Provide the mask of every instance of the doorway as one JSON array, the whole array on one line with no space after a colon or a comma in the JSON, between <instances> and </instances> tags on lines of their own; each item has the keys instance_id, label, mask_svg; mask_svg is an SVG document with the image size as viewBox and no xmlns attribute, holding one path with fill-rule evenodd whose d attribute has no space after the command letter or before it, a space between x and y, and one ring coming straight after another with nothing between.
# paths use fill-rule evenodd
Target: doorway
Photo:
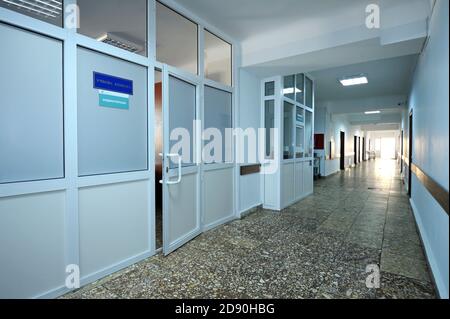
<instances>
[{"instance_id":1,"label":"doorway","mask_svg":"<svg viewBox=\"0 0 450 319\"><path fill-rule=\"evenodd\" d=\"M413 160L412 162L413 156L413 115L412 110L409 116L409 138L408 145L409 143L408 156L408 196L411 197L412 193L412 170Z\"/></svg>"},{"instance_id":2,"label":"doorway","mask_svg":"<svg viewBox=\"0 0 450 319\"><path fill-rule=\"evenodd\" d=\"M362 148L362 157L363 161L366 161L366 144L365 137L363 137Z\"/></svg>"},{"instance_id":3,"label":"doorway","mask_svg":"<svg viewBox=\"0 0 450 319\"><path fill-rule=\"evenodd\" d=\"M356 167L358 163L358 140L357 136L354 136L354 163Z\"/></svg>"},{"instance_id":4,"label":"doorway","mask_svg":"<svg viewBox=\"0 0 450 319\"><path fill-rule=\"evenodd\" d=\"M155 142L155 199L155 246L157 250L162 248L163 242L163 191L161 182L163 179L163 160L161 155L163 152L163 109L162 98L163 94L162 79L162 71L156 68L155 73L155 85L154 89L155 95L154 94L155 102L155 114L154 118L155 126L154 136Z\"/></svg>"},{"instance_id":5,"label":"doorway","mask_svg":"<svg viewBox=\"0 0 450 319\"><path fill-rule=\"evenodd\" d=\"M400 173L403 174L404 156L404 132L402 129L401 134L400 149L401 147L400 154Z\"/></svg>"},{"instance_id":6,"label":"doorway","mask_svg":"<svg viewBox=\"0 0 450 319\"><path fill-rule=\"evenodd\" d=\"M361 163L361 137L358 137L358 163Z\"/></svg>"},{"instance_id":7,"label":"doorway","mask_svg":"<svg viewBox=\"0 0 450 319\"><path fill-rule=\"evenodd\" d=\"M340 168L341 170L345 170L345 132L340 131Z\"/></svg>"}]
</instances>

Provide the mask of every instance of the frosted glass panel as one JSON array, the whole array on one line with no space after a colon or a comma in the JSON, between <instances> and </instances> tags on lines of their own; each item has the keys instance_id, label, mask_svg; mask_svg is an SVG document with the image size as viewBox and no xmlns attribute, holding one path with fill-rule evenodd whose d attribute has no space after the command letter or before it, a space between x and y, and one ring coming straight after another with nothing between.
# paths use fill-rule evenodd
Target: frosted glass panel
<instances>
[{"instance_id":1,"label":"frosted glass panel","mask_svg":"<svg viewBox=\"0 0 450 319\"><path fill-rule=\"evenodd\" d=\"M205 58L205 77L211 80L230 86L232 85L232 46L228 43L211 33L205 30L205 40L204 44L205 48L204 50Z\"/></svg>"},{"instance_id":2,"label":"frosted glass panel","mask_svg":"<svg viewBox=\"0 0 450 319\"><path fill-rule=\"evenodd\" d=\"M63 59L62 55L63 45L59 41L6 25L0 23L0 37L2 44L0 51L0 83L1 93L0 116L0 183L16 182L58 178L64 177L63 122L63 73L62 69Z\"/></svg>"},{"instance_id":3,"label":"frosted glass panel","mask_svg":"<svg viewBox=\"0 0 450 319\"><path fill-rule=\"evenodd\" d=\"M265 101L265 132L266 130L265 136L266 140L265 147L265 152L266 158L270 158L273 159L274 157L274 142L273 137L271 133L271 128L272 130L275 126L275 119L274 100L267 100L269 101Z\"/></svg>"},{"instance_id":4,"label":"frosted glass panel","mask_svg":"<svg viewBox=\"0 0 450 319\"><path fill-rule=\"evenodd\" d=\"M217 154L213 149L209 155L213 157L221 155L221 161L212 161L221 163L226 162L232 162L231 144L227 149L225 144L226 140L226 128L232 128L232 95L231 93L216 89L211 87L205 86L204 115L204 125L205 129L216 128L221 132L222 138L222 145L221 154ZM206 140L205 144L210 143L213 138L210 140ZM229 141L231 136L228 136Z\"/></svg>"},{"instance_id":5,"label":"frosted glass panel","mask_svg":"<svg viewBox=\"0 0 450 319\"><path fill-rule=\"evenodd\" d=\"M116 47L145 56L147 53L147 0L83 0L77 0L77 4L80 9L80 24L79 33Z\"/></svg>"},{"instance_id":6,"label":"frosted glass panel","mask_svg":"<svg viewBox=\"0 0 450 319\"><path fill-rule=\"evenodd\" d=\"M305 144L305 157L312 157L313 155L313 142L312 117L312 113L308 111L305 111L305 139L306 137Z\"/></svg>"},{"instance_id":7,"label":"frosted glass panel","mask_svg":"<svg viewBox=\"0 0 450 319\"><path fill-rule=\"evenodd\" d=\"M288 102L284 102L284 132L283 155L283 159L290 159L294 158L294 147L293 143L294 139L293 133L294 113L294 105Z\"/></svg>"},{"instance_id":8,"label":"frosted glass panel","mask_svg":"<svg viewBox=\"0 0 450 319\"><path fill-rule=\"evenodd\" d=\"M198 28L196 24L162 4L156 1L156 17L157 41L156 53L158 61L176 67L194 74L198 74Z\"/></svg>"},{"instance_id":9,"label":"frosted glass panel","mask_svg":"<svg viewBox=\"0 0 450 319\"><path fill-rule=\"evenodd\" d=\"M183 138L189 138L188 143L182 144L186 147L181 148L178 152L182 158L182 164L184 167L194 165L194 161L193 157L194 151L194 142L194 121L196 117L196 87L189 83L174 77L170 76L169 81L169 135L173 137L170 141L170 153L177 152L172 148L180 142L182 137L178 134L187 134L190 136L183 136ZM172 168L176 167L177 163L170 161L170 167Z\"/></svg>"},{"instance_id":10,"label":"frosted glass panel","mask_svg":"<svg viewBox=\"0 0 450 319\"><path fill-rule=\"evenodd\" d=\"M78 148L79 176L116 173L147 170L147 68L83 48L78 48ZM103 92L93 87L94 71L127 80L133 81L133 94L127 97L128 107L115 107L111 100L121 102L123 97L118 97L116 92ZM107 95L107 100L101 97Z\"/></svg>"}]
</instances>

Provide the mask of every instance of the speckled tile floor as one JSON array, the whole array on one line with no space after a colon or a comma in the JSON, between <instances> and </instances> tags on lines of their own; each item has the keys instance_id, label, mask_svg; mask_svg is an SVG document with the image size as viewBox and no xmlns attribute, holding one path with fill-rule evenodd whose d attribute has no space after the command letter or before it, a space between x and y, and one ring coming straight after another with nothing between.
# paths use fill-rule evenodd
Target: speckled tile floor
<instances>
[{"instance_id":1,"label":"speckled tile floor","mask_svg":"<svg viewBox=\"0 0 450 319\"><path fill-rule=\"evenodd\" d=\"M279 213L260 210L244 218L203 234L167 257L157 255L63 297L68 298L219 298L384 298L432 298L436 297L410 207L401 182L395 162L378 160L364 163L353 169L316 182L314 195ZM381 270L380 289L366 288L366 267L371 264L377 264Z\"/></svg>"}]
</instances>

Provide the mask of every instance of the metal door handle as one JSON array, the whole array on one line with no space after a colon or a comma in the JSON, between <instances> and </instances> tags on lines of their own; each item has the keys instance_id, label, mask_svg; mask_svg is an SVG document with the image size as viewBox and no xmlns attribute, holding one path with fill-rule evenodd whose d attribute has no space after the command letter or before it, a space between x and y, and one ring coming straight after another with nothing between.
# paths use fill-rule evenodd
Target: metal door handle
<instances>
[{"instance_id":1,"label":"metal door handle","mask_svg":"<svg viewBox=\"0 0 450 319\"><path fill-rule=\"evenodd\" d=\"M170 180L165 183L168 185L173 185L181 183L182 175L182 160L180 155L178 154L166 154L167 157L170 161L170 158L175 157L177 158L178 167L177 169L178 173L178 177L177 180L173 181L170 181Z\"/></svg>"},{"instance_id":2,"label":"metal door handle","mask_svg":"<svg viewBox=\"0 0 450 319\"><path fill-rule=\"evenodd\" d=\"M164 154L162 153L157 154L164 160ZM164 162L163 160L162 166L163 170L162 168L162 173L164 170ZM164 180L160 180L159 182L160 184L164 184ZM162 176L163 176L164 179L164 172Z\"/></svg>"}]
</instances>

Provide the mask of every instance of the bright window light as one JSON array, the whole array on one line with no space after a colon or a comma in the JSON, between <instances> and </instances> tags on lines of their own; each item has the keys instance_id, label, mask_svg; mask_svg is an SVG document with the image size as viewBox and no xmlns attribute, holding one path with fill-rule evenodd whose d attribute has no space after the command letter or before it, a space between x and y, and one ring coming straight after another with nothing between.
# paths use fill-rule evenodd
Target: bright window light
<instances>
[{"instance_id":1,"label":"bright window light","mask_svg":"<svg viewBox=\"0 0 450 319\"><path fill-rule=\"evenodd\" d=\"M364 113L367 115L374 114L379 114L382 112L378 111L368 111Z\"/></svg>"},{"instance_id":2,"label":"bright window light","mask_svg":"<svg viewBox=\"0 0 450 319\"><path fill-rule=\"evenodd\" d=\"M352 86L357 85L368 84L368 80L366 76L360 75L357 76L344 78L339 80L343 86Z\"/></svg>"}]
</instances>

